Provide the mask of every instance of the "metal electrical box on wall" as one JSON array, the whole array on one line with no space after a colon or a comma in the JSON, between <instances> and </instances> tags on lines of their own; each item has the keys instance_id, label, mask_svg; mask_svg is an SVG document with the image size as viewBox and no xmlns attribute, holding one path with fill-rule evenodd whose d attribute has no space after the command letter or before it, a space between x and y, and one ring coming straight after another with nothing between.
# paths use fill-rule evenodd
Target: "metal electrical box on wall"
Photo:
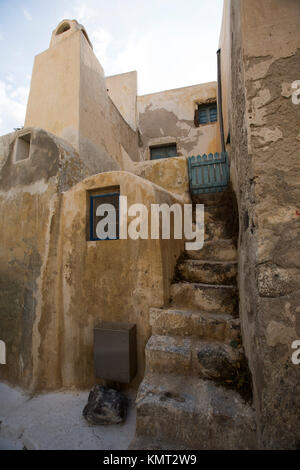
<instances>
[{"instance_id":1,"label":"metal electrical box on wall","mask_svg":"<svg viewBox=\"0 0 300 470\"><path fill-rule=\"evenodd\" d=\"M95 377L116 382L126 383L130 383L136 375L137 369L137 355L136 328L136 324L124 323L104 322L94 327L94 359Z\"/></svg>"}]
</instances>

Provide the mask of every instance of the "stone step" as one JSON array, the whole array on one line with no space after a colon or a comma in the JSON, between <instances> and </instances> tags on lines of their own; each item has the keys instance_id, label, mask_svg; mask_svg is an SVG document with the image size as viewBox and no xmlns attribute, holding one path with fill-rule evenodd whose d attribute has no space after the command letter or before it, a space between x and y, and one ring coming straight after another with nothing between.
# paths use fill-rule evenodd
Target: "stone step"
<instances>
[{"instance_id":1,"label":"stone step","mask_svg":"<svg viewBox=\"0 0 300 470\"><path fill-rule=\"evenodd\" d=\"M172 284L170 293L171 293L170 305L173 307L184 308L184 309L218 313L221 312L228 314L235 314L237 311L237 290L235 286L223 285L213 285L200 283L178 282Z\"/></svg>"},{"instance_id":2,"label":"stone step","mask_svg":"<svg viewBox=\"0 0 300 470\"><path fill-rule=\"evenodd\" d=\"M219 261L237 261L237 250L233 243L231 239L219 239L221 240L209 241L204 242L204 247L200 250L194 250L186 251L185 253L188 258L191 259Z\"/></svg>"},{"instance_id":3,"label":"stone step","mask_svg":"<svg viewBox=\"0 0 300 470\"><path fill-rule=\"evenodd\" d=\"M231 285L236 282L237 270L238 266L236 262L211 261L187 259L178 264L176 274L176 278L190 282L196 282L208 284L216 284Z\"/></svg>"},{"instance_id":4,"label":"stone step","mask_svg":"<svg viewBox=\"0 0 300 470\"><path fill-rule=\"evenodd\" d=\"M159 335L192 336L220 341L240 340L240 320L227 314L217 313L195 312L187 310L150 308L150 324L152 327L152 333Z\"/></svg>"},{"instance_id":5,"label":"stone step","mask_svg":"<svg viewBox=\"0 0 300 470\"><path fill-rule=\"evenodd\" d=\"M209 241L213 241L221 239L231 239L232 237L232 231L231 226L224 222L219 220L215 221L213 220L209 220L211 221L205 221L204 226L204 239L206 242ZM193 230L195 233L196 229L196 223L193 223Z\"/></svg>"},{"instance_id":6,"label":"stone step","mask_svg":"<svg viewBox=\"0 0 300 470\"><path fill-rule=\"evenodd\" d=\"M216 386L213 382L185 376L172 376L147 373L139 389L137 397L137 418L136 439L142 439L150 444L167 441L179 446L178 448L216 450L229 449L256 449L256 429L253 409L241 399L235 391L226 389L221 386Z\"/></svg>"},{"instance_id":7,"label":"stone step","mask_svg":"<svg viewBox=\"0 0 300 470\"><path fill-rule=\"evenodd\" d=\"M226 223L230 218L231 214L226 213L227 207L227 206L223 204L221 205L205 205L204 203L204 219L205 223L215 222L220 221L222 221ZM196 206L193 206L192 219L192 220L195 224L196 221Z\"/></svg>"},{"instance_id":8,"label":"stone step","mask_svg":"<svg viewBox=\"0 0 300 470\"><path fill-rule=\"evenodd\" d=\"M179 374L188 376L192 376L219 381L234 380L241 365L243 358L243 349L239 347L234 348L229 344L222 342L208 342L192 337L152 335L147 343L145 351L146 355L146 370L152 372L163 374Z\"/></svg>"}]
</instances>

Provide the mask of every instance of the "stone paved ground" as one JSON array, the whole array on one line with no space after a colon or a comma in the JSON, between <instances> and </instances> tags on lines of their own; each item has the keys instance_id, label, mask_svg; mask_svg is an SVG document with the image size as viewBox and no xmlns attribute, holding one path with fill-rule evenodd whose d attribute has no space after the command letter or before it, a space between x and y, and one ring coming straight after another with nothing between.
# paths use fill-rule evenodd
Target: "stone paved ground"
<instances>
[{"instance_id":1,"label":"stone paved ground","mask_svg":"<svg viewBox=\"0 0 300 470\"><path fill-rule=\"evenodd\" d=\"M85 450L122 450L127 449L134 436L135 430L135 414L134 395L130 392L128 396L130 403L127 419L123 425L99 426L92 426L87 423L82 416L82 411L87 401L88 392L62 392L42 394L32 397L25 394L21 391L0 383L0 450L16 449L44 450L49 449L70 450L74 449Z\"/></svg>"}]
</instances>

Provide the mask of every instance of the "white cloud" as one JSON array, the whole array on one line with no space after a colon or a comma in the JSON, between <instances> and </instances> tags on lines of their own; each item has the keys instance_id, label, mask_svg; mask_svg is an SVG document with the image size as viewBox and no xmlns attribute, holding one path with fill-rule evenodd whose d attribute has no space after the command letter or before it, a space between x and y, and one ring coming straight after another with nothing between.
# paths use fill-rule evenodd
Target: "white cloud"
<instances>
[{"instance_id":1,"label":"white cloud","mask_svg":"<svg viewBox=\"0 0 300 470\"><path fill-rule=\"evenodd\" d=\"M171 27L163 30L155 25L148 25L146 30L138 29L129 36L120 38L114 31L103 23L102 11L99 5L92 0L77 1L72 6L67 17L76 19L84 25L93 45L94 52L104 69L107 76L134 70L138 72L139 93L142 94L216 80L216 53L203 39L207 32L197 36L198 33L185 27L176 35Z\"/></svg>"},{"instance_id":2,"label":"white cloud","mask_svg":"<svg viewBox=\"0 0 300 470\"><path fill-rule=\"evenodd\" d=\"M32 17L28 10L24 8L23 10L24 16L27 21L32 21Z\"/></svg>"},{"instance_id":3,"label":"white cloud","mask_svg":"<svg viewBox=\"0 0 300 470\"><path fill-rule=\"evenodd\" d=\"M29 90L29 88L23 87L14 87L10 84L8 84L4 81L0 81L0 135L12 132L15 127L20 127L24 125L25 114L26 110L26 106Z\"/></svg>"},{"instance_id":4,"label":"white cloud","mask_svg":"<svg viewBox=\"0 0 300 470\"><path fill-rule=\"evenodd\" d=\"M114 59L109 62L109 66L106 71L107 74L115 74L133 70L137 70L138 74L139 90L139 94L143 94L196 84L216 80L216 55L206 51L203 47L195 50L193 34L181 36L179 40L171 42L161 36L158 31L153 31L141 34L137 37L131 37Z\"/></svg>"},{"instance_id":5,"label":"white cloud","mask_svg":"<svg viewBox=\"0 0 300 470\"><path fill-rule=\"evenodd\" d=\"M12 74L8 74L7 76L6 74L5 80L10 83L14 83L15 79L14 80L14 75Z\"/></svg>"},{"instance_id":6,"label":"white cloud","mask_svg":"<svg viewBox=\"0 0 300 470\"><path fill-rule=\"evenodd\" d=\"M79 22L84 24L88 22L92 19L97 15L97 12L86 4L82 2L81 2L76 5L74 9L75 15L75 17Z\"/></svg>"},{"instance_id":7,"label":"white cloud","mask_svg":"<svg viewBox=\"0 0 300 470\"><path fill-rule=\"evenodd\" d=\"M90 34L90 38L93 45L93 49L95 54L100 62L104 67L109 60L109 58L107 54L108 47L110 43L111 43L113 39L110 33L102 28L100 28L96 30L92 30Z\"/></svg>"},{"instance_id":8,"label":"white cloud","mask_svg":"<svg viewBox=\"0 0 300 470\"><path fill-rule=\"evenodd\" d=\"M90 6L88 4L81 1L77 1L76 3L72 5L72 7L67 10L64 11L63 16L64 18L69 19L76 19L77 21L85 26L88 23L95 20L98 14L98 11Z\"/></svg>"}]
</instances>

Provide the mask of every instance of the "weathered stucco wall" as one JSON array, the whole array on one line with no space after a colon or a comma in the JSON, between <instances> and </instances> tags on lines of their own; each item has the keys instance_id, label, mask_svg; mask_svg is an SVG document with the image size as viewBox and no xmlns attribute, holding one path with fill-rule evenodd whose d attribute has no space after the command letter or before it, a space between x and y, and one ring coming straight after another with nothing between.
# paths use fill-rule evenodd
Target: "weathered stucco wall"
<instances>
[{"instance_id":1,"label":"weathered stucco wall","mask_svg":"<svg viewBox=\"0 0 300 470\"><path fill-rule=\"evenodd\" d=\"M88 167L72 149L60 139L43 131L31 128L1 138L3 152L1 156L2 166L0 173L0 208L2 223L0 227L0 337L7 345L7 364L0 367L0 379L31 390L40 390L73 387L83 388L91 386L95 381L93 370L93 326L101 320L133 322L137 324L138 338L138 374L132 386L137 386L143 376L145 344L150 334L148 315L150 306L162 306L169 297L169 284L175 264L183 248L183 240L123 240L96 242L87 241L88 209L87 190L119 186L121 195L128 195L128 204L143 202L148 208L153 203L172 203L177 201L172 194L155 185L127 172L113 172L101 173L84 180L85 176L97 170L98 159L93 167ZM14 164L13 158L16 136L31 130L31 146L29 159Z\"/></svg>"},{"instance_id":2,"label":"weathered stucco wall","mask_svg":"<svg viewBox=\"0 0 300 470\"><path fill-rule=\"evenodd\" d=\"M110 97L125 120L132 128L132 129L136 130L137 126L137 71L131 71L133 72L124 73L112 76L106 77L107 90Z\"/></svg>"},{"instance_id":3,"label":"weathered stucco wall","mask_svg":"<svg viewBox=\"0 0 300 470\"><path fill-rule=\"evenodd\" d=\"M71 32L67 31L61 35L61 41L51 43L50 48L35 58L25 122L25 126L39 127L65 139L83 156L87 159L98 158L102 164L102 171L128 169L132 160L138 160L137 134L126 122L108 95L103 70L94 53L89 42L80 28ZM127 155L125 159L123 149Z\"/></svg>"},{"instance_id":4,"label":"weathered stucco wall","mask_svg":"<svg viewBox=\"0 0 300 470\"><path fill-rule=\"evenodd\" d=\"M231 3L230 0L224 0L223 5L223 15L220 33L219 42L219 47L221 50L221 70L220 68L221 75L222 103L223 119L224 135L225 143L227 142L230 132L231 86L231 40L231 36L232 26L230 20Z\"/></svg>"},{"instance_id":5,"label":"weathered stucco wall","mask_svg":"<svg viewBox=\"0 0 300 470\"><path fill-rule=\"evenodd\" d=\"M198 85L160 92L142 96L138 96L138 113L140 137L139 144L140 148L141 160L149 160L150 157L149 146L173 143L177 143L177 150L178 156L188 156L220 151L219 127L218 122L195 127L194 120L194 114L198 103L204 103L210 100L216 99L217 87L215 82Z\"/></svg>"},{"instance_id":6,"label":"weathered stucco wall","mask_svg":"<svg viewBox=\"0 0 300 470\"><path fill-rule=\"evenodd\" d=\"M27 128L19 132L9 134L0 139L1 144L0 191L0 210L1 214L0 237L0 336L7 346L7 364L0 367L0 378L27 388L32 385L34 365L35 360L38 360L39 353L33 354L33 344L35 336L34 326L40 307L40 290L44 274L45 260L55 252L55 242L50 253L49 248L49 240L55 236L55 215L59 207L60 193L97 169L97 163L89 168L79 157L72 147L60 139L41 130ZM30 155L28 159L14 163L13 159L17 136L31 131ZM56 295L54 290L51 295Z\"/></svg>"},{"instance_id":7,"label":"weathered stucco wall","mask_svg":"<svg viewBox=\"0 0 300 470\"><path fill-rule=\"evenodd\" d=\"M189 181L187 161L187 157L179 157L175 158L169 158L154 160L149 160L142 162L136 163L133 170L135 174L150 181L175 194L182 198L188 203L190 202Z\"/></svg>"},{"instance_id":8,"label":"weathered stucco wall","mask_svg":"<svg viewBox=\"0 0 300 470\"><path fill-rule=\"evenodd\" d=\"M69 387L74 386L81 388L90 387L95 381L93 370L93 327L101 321L129 321L137 324L138 352L138 374L132 386L137 386L143 377L144 367L144 347L150 335L148 316L150 306L162 306L169 297L169 285L176 261L183 248L183 242L179 240L127 240L87 241L86 236L88 205L87 194L88 190L120 186L120 194L128 197L128 205L141 202L149 208L151 203L172 203L176 201L171 194L136 176L125 172L109 172L90 177L63 195L60 219L60 234L56 265L49 259L49 275L43 286L43 311L40 321L39 331L40 353L39 388ZM52 365L50 373L47 363L54 360L49 355L55 340L60 354L56 358L56 368ZM58 294L54 299L52 293L59 284ZM56 330L59 323L59 336ZM47 324L46 328L40 327Z\"/></svg>"},{"instance_id":9,"label":"weathered stucco wall","mask_svg":"<svg viewBox=\"0 0 300 470\"><path fill-rule=\"evenodd\" d=\"M292 363L292 342L300 337L300 324L299 307L300 297L299 226L300 222L298 214L300 170L299 164L300 142L299 137L300 105L292 104L291 93L291 83L299 78L300 48L300 3L296 0L267 0L263 2L256 0L231 0L230 5L230 22L227 26L232 33L231 58L231 110L230 114L232 175L238 199L240 224L239 255L240 314L242 321L243 338L253 378L254 399L257 415L259 445L264 448L299 448L300 430L298 415L300 404L297 389L300 377L300 366Z\"/></svg>"}]
</instances>

